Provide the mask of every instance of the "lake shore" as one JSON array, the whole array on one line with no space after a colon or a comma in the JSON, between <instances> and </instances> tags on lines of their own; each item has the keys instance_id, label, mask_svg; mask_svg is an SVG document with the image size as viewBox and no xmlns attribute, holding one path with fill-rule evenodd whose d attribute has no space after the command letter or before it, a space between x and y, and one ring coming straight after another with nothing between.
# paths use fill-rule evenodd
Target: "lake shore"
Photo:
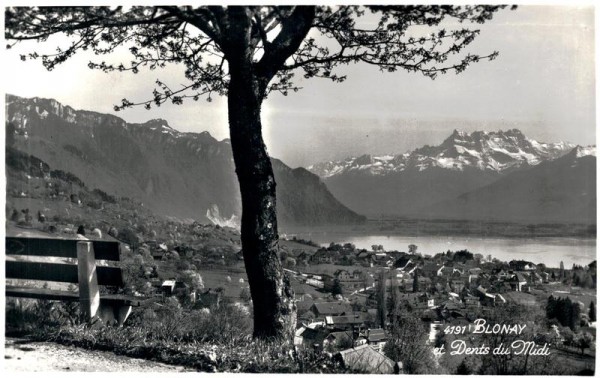
<instances>
[{"instance_id":1,"label":"lake shore","mask_svg":"<svg viewBox=\"0 0 600 378\"><path fill-rule=\"evenodd\" d=\"M519 238L473 235L415 235L409 236L378 232L368 233L351 230L341 231L334 231L330 229L319 229L311 231L286 234L287 239L295 237L307 240L311 240L322 246L326 246L333 242L342 244L347 243L353 243L357 248L371 250L373 245L382 245L385 250L407 251L410 244L417 245L419 253L426 255L434 255L441 252L467 250L475 254L480 254L487 258L489 255L502 261L519 260L531 261L536 264L543 263L550 267L558 267L561 261L567 266L588 264L596 259L596 239L590 238L568 237L549 237Z\"/></svg>"},{"instance_id":2,"label":"lake shore","mask_svg":"<svg viewBox=\"0 0 600 378\"><path fill-rule=\"evenodd\" d=\"M574 237L579 238L596 239L596 225L583 223L539 223L517 222L462 220L436 219L390 218L371 219L363 224L316 226L282 226L282 233L291 234L299 233L304 234L309 233L316 234L320 233L351 232L357 235L424 236L469 236L514 238Z\"/></svg>"}]
</instances>

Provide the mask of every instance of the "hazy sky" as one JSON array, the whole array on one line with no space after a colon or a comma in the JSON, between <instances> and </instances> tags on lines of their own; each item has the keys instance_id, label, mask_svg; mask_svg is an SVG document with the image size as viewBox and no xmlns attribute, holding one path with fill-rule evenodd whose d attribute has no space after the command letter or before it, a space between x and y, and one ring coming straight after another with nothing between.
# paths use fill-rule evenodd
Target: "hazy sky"
<instances>
[{"instance_id":1,"label":"hazy sky","mask_svg":"<svg viewBox=\"0 0 600 378\"><path fill-rule=\"evenodd\" d=\"M343 69L349 75L345 83L336 84L320 79L297 79L302 91L285 97L277 94L268 98L263 107L263 121L265 138L271 155L280 158L292 166L307 165L320 161L368 153L402 153L427 144L438 144L456 128L467 131L519 128L530 138L548 142L563 140L585 145L595 143L595 72L594 11L593 7L557 6L521 6L515 11L502 11L489 23L478 26L482 33L469 48L470 52L484 55L498 49L500 56L494 61L475 64L459 75L450 73L433 81L417 74L404 72L382 73L372 66L356 65ZM48 73L39 62L21 62L18 54L36 49L35 44L20 44L18 48L3 51L2 61L4 77L1 85L5 92L28 97L49 97L76 108L108 113L123 98L136 101L149 99L155 80L159 78L174 87L184 83L179 66L173 66L161 71L143 72L139 74L107 74L87 69L87 61L98 58L81 54ZM115 113L129 122L142 122L155 118L165 118L173 128L183 131L208 131L218 139L228 138L226 102L224 98L211 103L190 101L181 106L165 104L150 111L137 108ZM52 51L58 41L50 39L42 51Z\"/></svg>"}]
</instances>

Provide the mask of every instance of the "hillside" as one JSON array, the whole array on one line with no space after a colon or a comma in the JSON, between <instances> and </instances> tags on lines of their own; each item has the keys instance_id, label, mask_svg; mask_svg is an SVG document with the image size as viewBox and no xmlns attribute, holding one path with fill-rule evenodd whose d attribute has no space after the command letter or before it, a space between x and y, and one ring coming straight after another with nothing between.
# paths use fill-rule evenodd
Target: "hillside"
<instances>
[{"instance_id":1,"label":"hillside","mask_svg":"<svg viewBox=\"0 0 600 378\"><path fill-rule=\"evenodd\" d=\"M157 119L141 124L130 124L115 116L93 112L76 110L51 99L28 99L6 95L6 119L16 127L13 146L44 161L55 169L74 174L90 187L118 196L123 196L138 200L158 214L189 220L207 221L206 210L216 208L225 219L240 214L240 196L228 140L218 141L207 132L197 133L182 133L170 127L166 121ZM346 208L338 202L316 176L308 172L301 173L291 169L281 162L276 162L275 169L279 201L280 223L309 225L334 223L341 224L363 222L364 218ZM298 200L297 193L304 193L302 200Z\"/></svg>"},{"instance_id":2,"label":"hillside","mask_svg":"<svg viewBox=\"0 0 600 378\"><path fill-rule=\"evenodd\" d=\"M530 169L514 172L484 187L461 195L456 198L437 203L422 210L421 214L426 217L445 218L449 215L454 217L458 214L460 218L468 219L551 222L576 222L593 224L596 220L596 157L581 147L576 147L566 155L555 160L544 162Z\"/></svg>"}]
</instances>

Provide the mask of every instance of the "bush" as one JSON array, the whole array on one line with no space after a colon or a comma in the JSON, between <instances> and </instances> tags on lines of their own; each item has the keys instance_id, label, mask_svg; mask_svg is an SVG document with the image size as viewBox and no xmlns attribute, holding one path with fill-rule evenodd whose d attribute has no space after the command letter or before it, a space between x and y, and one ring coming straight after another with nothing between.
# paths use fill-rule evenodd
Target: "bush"
<instances>
[{"instance_id":1,"label":"bush","mask_svg":"<svg viewBox=\"0 0 600 378\"><path fill-rule=\"evenodd\" d=\"M68 321L68 309L60 309L64 303L32 300L25 312L16 306L7 306L7 326L30 327L25 330L29 336L36 340L50 341L90 349L108 351L123 355L190 367L202 371L214 372L218 371L256 373L339 373L345 371L331 356L312 349L295 348L291 341L267 341L251 340L252 319L235 307L227 304L203 310L184 310L173 297L162 303L155 303L136 309L123 327L114 327L96 323L91 325L77 321Z\"/></svg>"}]
</instances>

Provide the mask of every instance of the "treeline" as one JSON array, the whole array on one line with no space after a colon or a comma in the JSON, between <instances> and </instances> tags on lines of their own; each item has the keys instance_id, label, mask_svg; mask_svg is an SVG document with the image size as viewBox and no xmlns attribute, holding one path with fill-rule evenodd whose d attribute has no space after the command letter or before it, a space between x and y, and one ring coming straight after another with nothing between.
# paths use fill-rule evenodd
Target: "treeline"
<instances>
[{"instance_id":1,"label":"treeline","mask_svg":"<svg viewBox=\"0 0 600 378\"><path fill-rule=\"evenodd\" d=\"M582 302L573 301L569 298L555 297L551 295L548 299L546 307L546 315L547 319L552 320L554 319L563 326L568 327L573 330L575 330L584 323L595 320L595 307L592 301L590 307L590 315L584 313L584 306Z\"/></svg>"},{"instance_id":2,"label":"treeline","mask_svg":"<svg viewBox=\"0 0 600 378\"><path fill-rule=\"evenodd\" d=\"M573 265L571 273L571 281L572 285L581 287L586 288L596 288L596 270L590 267L590 269L585 269L583 266Z\"/></svg>"}]
</instances>

